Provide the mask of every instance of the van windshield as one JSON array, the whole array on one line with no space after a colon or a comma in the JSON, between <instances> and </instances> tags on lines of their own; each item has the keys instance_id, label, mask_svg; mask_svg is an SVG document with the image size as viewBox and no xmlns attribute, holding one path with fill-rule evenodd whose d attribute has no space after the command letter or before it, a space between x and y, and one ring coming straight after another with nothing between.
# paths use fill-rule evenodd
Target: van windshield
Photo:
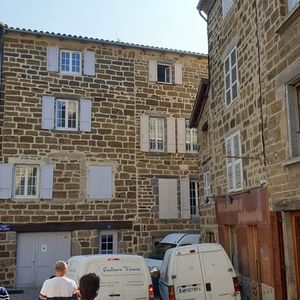
<instances>
[{"instance_id":1,"label":"van windshield","mask_svg":"<svg viewBox=\"0 0 300 300\"><path fill-rule=\"evenodd\" d=\"M176 244L166 243L158 243L157 245L151 253L150 252L149 258L154 259L163 260L165 253L167 250L172 248L176 247Z\"/></svg>"}]
</instances>

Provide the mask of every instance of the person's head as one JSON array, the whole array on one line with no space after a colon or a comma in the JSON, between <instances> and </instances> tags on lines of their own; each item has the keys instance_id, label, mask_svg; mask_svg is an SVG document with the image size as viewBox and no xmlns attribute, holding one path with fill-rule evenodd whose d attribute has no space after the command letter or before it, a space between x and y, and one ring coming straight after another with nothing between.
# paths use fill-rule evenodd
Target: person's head
<instances>
[{"instance_id":1,"label":"person's head","mask_svg":"<svg viewBox=\"0 0 300 300\"><path fill-rule=\"evenodd\" d=\"M100 281L99 276L98 276L94 273L91 273L84 275L80 278L79 283L79 291L81 300L93 300L97 295L97 293L100 287Z\"/></svg>"},{"instance_id":2,"label":"person's head","mask_svg":"<svg viewBox=\"0 0 300 300\"><path fill-rule=\"evenodd\" d=\"M55 272L57 277L61 277L65 275L67 271L67 266L66 262L62 261L57 261L55 265Z\"/></svg>"}]
</instances>

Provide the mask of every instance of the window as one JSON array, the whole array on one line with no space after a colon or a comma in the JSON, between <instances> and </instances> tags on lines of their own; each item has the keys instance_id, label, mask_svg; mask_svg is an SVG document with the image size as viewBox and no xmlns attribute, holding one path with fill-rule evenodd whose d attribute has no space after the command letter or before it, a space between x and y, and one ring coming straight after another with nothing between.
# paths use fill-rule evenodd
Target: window
<instances>
[{"instance_id":1,"label":"window","mask_svg":"<svg viewBox=\"0 0 300 300\"><path fill-rule=\"evenodd\" d=\"M300 156L300 101L300 85L293 86L289 85L287 87L287 93L288 97L287 101L288 109L288 117L289 133L290 155L291 158Z\"/></svg>"},{"instance_id":2,"label":"window","mask_svg":"<svg viewBox=\"0 0 300 300\"><path fill-rule=\"evenodd\" d=\"M63 100L60 99L56 100L56 129L61 130L78 130L78 101L74 100Z\"/></svg>"},{"instance_id":3,"label":"window","mask_svg":"<svg viewBox=\"0 0 300 300\"><path fill-rule=\"evenodd\" d=\"M161 64L157 64L157 78L158 82L169 83L173 82L172 81L172 69L170 65Z\"/></svg>"},{"instance_id":4,"label":"window","mask_svg":"<svg viewBox=\"0 0 300 300\"><path fill-rule=\"evenodd\" d=\"M190 213L191 217L198 217L199 215L199 185L198 181L194 180L192 181L190 181Z\"/></svg>"},{"instance_id":5,"label":"window","mask_svg":"<svg viewBox=\"0 0 300 300\"><path fill-rule=\"evenodd\" d=\"M210 203L211 190L210 183L210 172L206 172L203 174L204 186L204 201L205 205L211 204Z\"/></svg>"},{"instance_id":6,"label":"window","mask_svg":"<svg viewBox=\"0 0 300 300\"><path fill-rule=\"evenodd\" d=\"M15 168L14 190L14 196L17 198L22 198L26 197L31 198L37 197L38 183L38 167L34 166L16 165Z\"/></svg>"},{"instance_id":7,"label":"window","mask_svg":"<svg viewBox=\"0 0 300 300\"><path fill-rule=\"evenodd\" d=\"M228 192L233 191L240 190L242 189L243 181L243 171L241 154L240 133L238 132L229 137L225 140L226 154L227 173L228 187Z\"/></svg>"},{"instance_id":8,"label":"window","mask_svg":"<svg viewBox=\"0 0 300 300\"><path fill-rule=\"evenodd\" d=\"M186 152L197 152L197 129L195 128L191 128L189 127L190 123L189 120L186 120L186 135L185 133L186 141Z\"/></svg>"},{"instance_id":9,"label":"window","mask_svg":"<svg viewBox=\"0 0 300 300\"><path fill-rule=\"evenodd\" d=\"M99 241L100 239L99 249L99 253L102 254L112 254L117 253L117 232L112 230L113 231L106 230L108 231L101 231L100 234Z\"/></svg>"},{"instance_id":10,"label":"window","mask_svg":"<svg viewBox=\"0 0 300 300\"><path fill-rule=\"evenodd\" d=\"M61 72L70 73L76 73L80 74L81 72L81 53L79 52L62 50L60 52L60 68Z\"/></svg>"},{"instance_id":11,"label":"window","mask_svg":"<svg viewBox=\"0 0 300 300\"><path fill-rule=\"evenodd\" d=\"M160 152L164 151L164 119L162 118L149 118L149 124L150 122L149 131L149 137L150 147L150 151L154 151Z\"/></svg>"},{"instance_id":12,"label":"window","mask_svg":"<svg viewBox=\"0 0 300 300\"><path fill-rule=\"evenodd\" d=\"M225 59L224 64L224 74L225 94L226 104L227 106L231 104L237 97L238 89L238 80L237 59L236 48L237 47L233 48L229 54Z\"/></svg>"},{"instance_id":13,"label":"window","mask_svg":"<svg viewBox=\"0 0 300 300\"><path fill-rule=\"evenodd\" d=\"M222 6L223 18L224 16L225 18L228 13L233 4L233 0L222 0Z\"/></svg>"},{"instance_id":14,"label":"window","mask_svg":"<svg viewBox=\"0 0 300 300\"><path fill-rule=\"evenodd\" d=\"M290 12L300 1L298 0L288 0L288 11Z\"/></svg>"}]
</instances>

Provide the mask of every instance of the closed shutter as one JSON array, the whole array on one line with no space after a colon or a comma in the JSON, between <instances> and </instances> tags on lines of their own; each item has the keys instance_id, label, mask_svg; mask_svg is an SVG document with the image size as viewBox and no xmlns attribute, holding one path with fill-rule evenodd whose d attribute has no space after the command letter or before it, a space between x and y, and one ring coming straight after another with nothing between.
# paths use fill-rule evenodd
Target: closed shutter
<instances>
[{"instance_id":1,"label":"closed shutter","mask_svg":"<svg viewBox=\"0 0 300 300\"><path fill-rule=\"evenodd\" d=\"M231 138L228 138L225 142L226 152L226 156L227 156L226 160L227 168L227 176L228 186L228 190L231 191L234 189L233 180L234 182L233 175L234 177L233 166L233 158L230 157L233 156L231 142Z\"/></svg>"},{"instance_id":2,"label":"closed shutter","mask_svg":"<svg viewBox=\"0 0 300 300\"><path fill-rule=\"evenodd\" d=\"M183 118L178 118L177 121L177 149L178 153L186 153L186 135L185 137L186 132L186 128L185 119Z\"/></svg>"},{"instance_id":3,"label":"closed shutter","mask_svg":"<svg viewBox=\"0 0 300 300\"><path fill-rule=\"evenodd\" d=\"M54 106L55 98L50 96L43 96L42 103L42 129L53 129L54 127Z\"/></svg>"},{"instance_id":4,"label":"closed shutter","mask_svg":"<svg viewBox=\"0 0 300 300\"><path fill-rule=\"evenodd\" d=\"M148 152L149 152L149 116L144 114L140 116L140 147L141 151Z\"/></svg>"},{"instance_id":5,"label":"closed shutter","mask_svg":"<svg viewBox=\"0 0 300 300\"><path fill-rule=\"evenodd\" d=\"M13 172L13 165L11 164L0 164L0 199L10 199L12 194L12 190Z\"/></svg>"},{"instance_id":6,"label":"closed shutter","mask_svg":"<svg viewBox=\"0 0 300 300\"><path fill-rule=\"evenodd\" d=\"M84 75L96 76L95 75L95 62L96 64L95 57L95 52L91 51L84 51Z\"/></svg>"},{"instance_id":7,"label":"closed shutter","mask_svg":"<svg viewBox=\"0 0 300 300\"><path fill-rule=\"evenodd\" d=\"M47 70L50 71L54 72L58 72L58 47L47 47Z\"/></svg>"},{"instance_id":8,"label":"closed shutter","mask_svg":"<svg viewBox=\"0 0 300 300\"><path fill-rule=\"evenodd\" d=\"M41 175L40 194L40 198L45 199L52 199L53 195L53 173L54 169L52 165L43 165L41 169Z\"/></svg>"},{"instance_id":9,"label":"closed shutter","mask_svg":"<svg viewBox=\"0 0 300 300\"><path fill-rule=\"evenodd\" d=\"M240 135L239 133L238 133L234 135L232 139L233 147L233 152L235 157L237 157L234 160L234 183L235 189L241 189L242 187L243 176L242 169L242 159L240 158L241 154Z\"/></svg>"},{"instance_id":10,"label":"closed shutter","mask_svg":"<svg viewBox=\"0 0 300 300\"><path fill-rule=\"evenodd\" d=\"M225 17L230 9L233 3L233 0L222 0L222 5L223 17Z\"/></svg>"},{"instance_id":11,"label":"closed shutter","mask_svg":"<svg viewBox=\"0 0 300 300\"><path fill-rule=\"evenodd\" d=\"M178 217L177 200L177 180L175 179L159 179L159 218L162 219L177 219Z\"/></svg>"},{"instance_id":12,"label":"closed shutter","mask_svg":"<svg viewBox=\"0 0 300 300\"><path fill-rule=\"evenodd\" d=\"M80 130L83 131L87 132L91 132L91 100L89 100L81 99L80 104Z\"/></svg>"},{"instance_id":13,"label":"closed shutter","mask_svg":"<svg viewBox=\"0 0 300 300\"><path fill-rule=\"evenodd\" d=\"M204 196L205 198L210 196L211 194L210 179L210 174L209 172L205 172L203 176L204 178ZM206 202L206 199L205 200Z\"/></svg>"},{"instance_id":14,"label":"closed shutter","mask_svg":"<svg viewBox=\"0 0 300 300\"><path fill-rule=\"evenodd\" d=\"M167 152L170 153L176 153L176 142L175 125L175 118L167 118Z\"/></svg>"},{"instance_id":15,"label":"closed shutter","mask_svg":"<svg viewBox=\"0 0 300 300\"><path fill-rule=\"evenodd\" d=\"M291 157L293 157L300 156L300 149L299 118L298 104L297 97L297 91L296 87L287 85L288 103L288 113L289 131L290 149L290 153Z\"/></svg>"},{"instance_id":16,"label":"closed shutter","mask_svg":"<svg viewBox=\"0 0 300 300\"><path fill-rule=\"evenodd\" d=\"M190 183L188 178L182 178L180 181L180 189L181 207L181 218L184 219L190 219L191 215L190 214L190 192L189 185Z\"/></svg>"},{"instance_id":17,"label":"closed shutter","mask_svg":"<svg viewBox=\"0 0 300 300\"><path fill-rule=\"evenodd\" d=\"M90 166L89 173L89 198L92 199L111 200L112 198L112 166Z\"/></svg>"},{"instance_id":18,"label":"closed shutter","mask_svg":"<svg viewBox=\"0 0 300 300\"><path fill-rule=\"evenodd\" d=\"M156 82L157 80L157 62L154 60L150 60L149 63L149 81Z\"/></svg>"},{"instance_id":19,"label":"closed shutter","mask_svg":"<svg viewBox=\"0 0 300 300\"><path fill-rule=\"evenodd\" d=\"M175 66L175 84L182 84L182 64L176 63Z\"/></svg>"}]
</instances>

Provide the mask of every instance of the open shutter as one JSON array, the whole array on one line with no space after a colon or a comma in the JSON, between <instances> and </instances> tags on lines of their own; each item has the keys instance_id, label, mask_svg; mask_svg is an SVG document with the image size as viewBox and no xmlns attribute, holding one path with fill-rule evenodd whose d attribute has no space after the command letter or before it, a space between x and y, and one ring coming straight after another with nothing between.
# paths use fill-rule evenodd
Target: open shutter
<instances>
[{"instance_id":1,"label":"open shutter","mask_svg":"<svg viewBox=\"0 0 300 300\"><path fill-rule=\"evenodd\" d=\"M140 116L140 147L141 151L148 152L149 152L149 116L144 114Z\"/></svg>"},{"instance_id":2,"label":"open shutter","mask_svg":"<svg viewBox=\"0 0 300 300\"><path fill-rule=\"evenodd\" d=\"M289 129L290 151L290 156L293 157L300 156L300 144L299 123L299 115L298 108L297 95L297 91L296 87L287 85L288 103L288 115Z\"/></svg>"},{"instance_id":3,"label":"open shutter","mask_svg":"<svg viewBox=\"0 0 300 300\"><path fill-rule=\"evenodd\" d=\"M225 17L230 9L233 3L233 0L222 0L222 5L223 17Z\"/></svg>"},{"instance_id":4,"label":"open shutter","mask_svg":"<svg viewBox=\"0 0 300 300\"><path fill-rule=\"evenodd\" d=\"M12 195L12 190L13 172L13 165L11 164L0 164L0 199L10 199Z\"/></svg>"},{"instance_id":5,"label":"open shutter","mask_svg":"<svg viewBox=\"0 0 300 300\"><path fill-rule=\"evenodd\" d=\"M80 104L80 130L83 131L87 132L91 132L91 100L89 100L81 99Z\"/></svg>"},{"instance_id":6,"label":"open shutter","mask_svg":"<svg viewBox=\"0 0 300 300\"><path fill-rule=\"evenodd\" d=\"M190 214L190 196L189 183L189 179L187 178L182 178L180 181L180 189L181 207L181 218L184 219L190 219L191 215Z\"/></svg>"},{"instance_id":7,"label":"open shutter","mask_svg":"<svg viewBox=\"0 0 300 300\"><path fill-rule=\"evenodd\" d=\"M175 64L175 84L182 84L182 64L176 63Z\"/></svg>"},{"instance_id":8,"label":"open shutter","mask_svg":"<svg viewBox=\"0 0 300 300\"><path fill-rule=\"evenodd\" d=\"M227 156L226 160L227 168L227 172L228 190L231 191L232 191L234 187L233 184L234 181L233 180L233 159L229 156L233 156L231 143L232 139L230 138L228 138L225 142L226 152L226 156Z\"/></svg>"},{"instance_id":9,"label":"open shutter","mask_svg":"<svg viewBox=\"0 0 300 300\"><path fill-rule=\"evenodd\" d=\"M186 128L185 119L183 118L178 118L177 121L177 149L178 153L186 153L186 138L185 136L186 132Z\"/></svg>"},{"instance_id":10,"label":"open shutter","mask_svg":"<svg viewBox=\"0 0 300 300\"><path fill-rule=\"evenodd\" d=\"M41 175L40 194L40 198L45 199L52 199L53 193L53 173L54 169L52 165L43 165L41 169Z\"/></svg>"},{"instance_id":11,"label":"open shutter","mask_svg":"<svg viewBox=\"0 0 300 300\"><path fill-rule=\"evenodd\" d=\"M112 166L90 166L89 173L89 198L91 199L95 199L108 200L112 199Z\"/></svg>"},{"instance_id":12,"label":"open shutter","mask_svg":"<svg viewBox=\"0 0 300 300\"><path fill-rule=\"evenodd\" d=\"M288 0L288 10L289 12L295 7L298 2L299 4L299 0Z\"/></svg>"},{"instance_id":13,"label":"open shutter","mask_svg":"<svg viewBox=\"0 0 300 300\"><path fill-rule=\"evenodd\" d=\"M167 152L170 153L176 153L176 142L175 125L175 118L167 118Z\"/></svg>"},{"instance_id":14,"label":"open shutter","mask_svg":"<svg viewBox=\"0 0 300 300\"><path fill-rule=\"evenodd\" d=\"M47 47L47 71L58 72L58 47Z\"/></svg>"},{"instance_id":15,"label":"open shutter","mask_svg":"<svg viewBox=\"0 0 300 300\"><path fill-rule=\"evenodd\" d=\"M233 147L233 154L236 158L233 160L234 170L234 187L235 189L239 189L242 188L243 175L242 168L242 159L237 157L240 157L241 155L240 135L239 133L238 133L234 135L232 139Z\"/></svg>"},{"instance_id":16,"label":"open shutter","mask_svg":"<svg viewBox=\"0 0 300 300\"><path fill-rule=\"evenodd\" d=\"M149 63L149 81L156 82L157 80L157 62L154 60L150 60Z\"/></svg>"},{"instance_id":17,"label":"open shutter","mask_svg":"<svg viewBox=\"0 0 300 300\"><path fill-rule=\"evenodd\" d=\"M210 179L210 174L209 172L205 172L203 176L204 180L204 196L205 198L210 196L211 194ZM210 201L210 199L207 200ZM206 199L205 200L206 202Z\"/></svg>"},{"instance_id":18,"label":"open shutter","mask_svg":"<svg viewBox=\"0 0 300 300\"><path fill-rule=\"evenodd\" d=\"M50 96L43 96L42 103L42 129L53 129L54 127L54 106L55 98Z\"/></svg>"},{"instance_id":19,"label":"open shutter","mask_svg":"<svg viewBox=\"0 0 300 300\"><path fill-rule=\"evenodd\" d=\"M177 180L175 179L159 179L159 218L162 219L177 219L178 217L177 202Z\"/></svg>"},{"instance_id":20,"label":"open shutter","mask_svg":"<svg viewBox=\"0 0 300 300\"><path fill-rule=\"evenodd\" d=\"M91 51L84 51L84 75L96 76L95 75L95 62L96 64L95 57L95 52Z\"/></svg>"}]
</instances>

